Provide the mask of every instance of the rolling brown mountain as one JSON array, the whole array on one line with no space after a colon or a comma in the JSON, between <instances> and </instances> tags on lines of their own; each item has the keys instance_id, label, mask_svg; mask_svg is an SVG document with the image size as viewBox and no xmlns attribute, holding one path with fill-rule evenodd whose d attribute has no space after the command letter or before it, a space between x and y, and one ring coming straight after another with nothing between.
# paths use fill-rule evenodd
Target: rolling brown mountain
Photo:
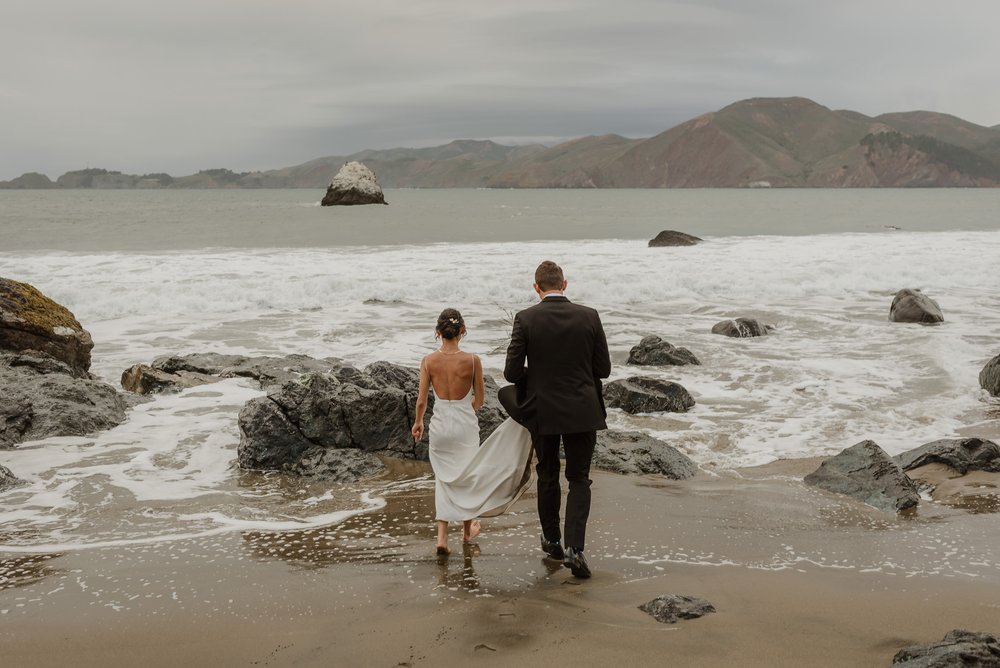
<instances>
[{"instance_id":1,"label":"rolling brown mountain","mask_svg":"<svg viewBox=\"0 0 1000 668\"><path fill-rule=\"evenodd\" d=\"M1000 186L1000 126L984 127L947 114L922 111L889 113L874 117L848 110L832 110L803 97L747 99L705 114L644 140L611 135L583 137L554 146L504 146L491 141L458 140L442 146L417 149L368 150L346 156L330 156L279 170L238 174L225 169L205 170L195 175L173 178L163 174L134 177L104 170L92 177L83 171L62 175L54 187L163 187L186 188L239 187L259 188L276 187L324 188L345 161L360 160L377 174L382 187L617 188L748 187L990 187ZM44 184L38 174L1 183L0 187L30 187Z\"/></svg>"}]
</instances>

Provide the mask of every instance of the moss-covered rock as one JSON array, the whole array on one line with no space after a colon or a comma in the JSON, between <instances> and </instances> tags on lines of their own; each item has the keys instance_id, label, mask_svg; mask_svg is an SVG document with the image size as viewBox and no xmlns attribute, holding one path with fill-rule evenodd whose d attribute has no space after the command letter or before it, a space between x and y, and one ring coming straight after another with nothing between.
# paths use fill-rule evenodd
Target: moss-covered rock
<instances>
[{"instance_id":1,"label":"moss-covered rock","mask_svg":"<svg viewBox=\"0 0 1000 668\"><path fill-rule=\"evenodd\" d=\"M15 353L26 351L41 352L67 364L77 377L87 377L91 362L92 338L70 311L46 296L31 285L0 277L0 350Z\"/></svg>"}]
</instances>

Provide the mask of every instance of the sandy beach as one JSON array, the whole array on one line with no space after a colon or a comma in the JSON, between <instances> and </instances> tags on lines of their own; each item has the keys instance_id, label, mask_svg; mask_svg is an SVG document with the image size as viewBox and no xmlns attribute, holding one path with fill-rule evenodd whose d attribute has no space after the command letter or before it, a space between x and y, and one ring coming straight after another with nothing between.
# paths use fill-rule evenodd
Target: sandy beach
<instances>
[{"instance_id":1,"label":"sandy beach","mask_svg":"<svg viewBox=\"0 0 1000 668\"><path fill-rule=\"evenodd\" d=\"M895 652L907 644L936 641L953 627L995 632L1000 628L1000 535L989 504L1000 476L978 474L951 499L978 497L985 502L964 507L924 501L914 514L895 517L802 485L797 478L814 467L816 460L797 460L677 482L655 477L631 478L596 472L588 550L595 577L582 582L538 551L534 496L525 496L509 515L484 522L484 533L473 546L462 546L456 529L449 558L433 556L432 492L426 483L386 496L386 506L329 528L297 532L237 532L185 541L77 550L57 555L1 555L0 638L5 666L199 666L418 666L470 660L487 665L606 665L623 660L635 665L712 666L887 666ZM671 625L659 623L636 606L665 593L700 596L714 603L717 613ZM413 477L427 465L407 462L389 475Z\"/></svg>"}]
</instances>

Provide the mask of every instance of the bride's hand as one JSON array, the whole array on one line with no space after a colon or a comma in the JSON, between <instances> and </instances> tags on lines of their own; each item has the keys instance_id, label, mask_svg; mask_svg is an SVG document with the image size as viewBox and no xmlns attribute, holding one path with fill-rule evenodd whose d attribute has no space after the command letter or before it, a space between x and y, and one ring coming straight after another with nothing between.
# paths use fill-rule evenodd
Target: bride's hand
<instances>
[{"instance_id":1,"label":"bride's hand","mask_svg":"<svg viewBox=\"0 0 1000 668\"><path fill-rule=\"evenodd\" d=\"M421 421L414 424L411 430L411 433L415 441L419 441L423 434L424 430L424 426Z\"/></svg>"}]
</instances>

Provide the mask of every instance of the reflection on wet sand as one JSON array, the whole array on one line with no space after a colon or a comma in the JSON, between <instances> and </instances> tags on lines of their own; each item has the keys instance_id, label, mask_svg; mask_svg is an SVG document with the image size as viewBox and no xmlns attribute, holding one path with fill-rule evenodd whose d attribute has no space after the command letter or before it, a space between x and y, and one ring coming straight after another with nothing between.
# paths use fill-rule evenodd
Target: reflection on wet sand
<instances>
[{"instance_id":1,"label":"reflection on wet sand","mask_svg":"<svg viewBox=\"0 0 1000 668\"><path fill-rule=\"evenodd\" d=\"M0 559L0 591L33 584L40 581L46 577L59 573L59 569L52 568L48 565L48 561L63 555L59 554L42 554L38 555L22 555Z\"/></svg>"}]
</instances>

